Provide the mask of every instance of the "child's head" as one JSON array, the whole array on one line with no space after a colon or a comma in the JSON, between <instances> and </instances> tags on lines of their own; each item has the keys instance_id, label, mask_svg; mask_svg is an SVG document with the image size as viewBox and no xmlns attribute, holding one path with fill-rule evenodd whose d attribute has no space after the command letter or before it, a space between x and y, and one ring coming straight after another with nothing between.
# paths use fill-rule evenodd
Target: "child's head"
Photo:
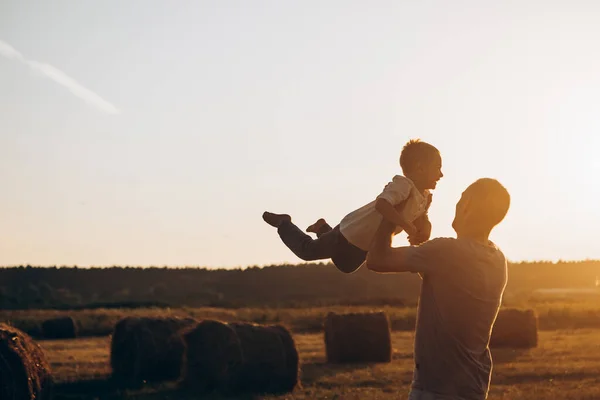
<instances>
[{"instance_id":1,"label":"child's head","mask_svg":"<svg viewBox=\"0 0 600 400\"><path fill-rule=\"evenodd\" d=\"M405 176L420 186L424 189L435 189L438 180L443 177L442 170L442 162L439 150L431 144L415 139L413 139L406 143L402 150L400 157L400 165Z\"/></svg>"}]
</instances>

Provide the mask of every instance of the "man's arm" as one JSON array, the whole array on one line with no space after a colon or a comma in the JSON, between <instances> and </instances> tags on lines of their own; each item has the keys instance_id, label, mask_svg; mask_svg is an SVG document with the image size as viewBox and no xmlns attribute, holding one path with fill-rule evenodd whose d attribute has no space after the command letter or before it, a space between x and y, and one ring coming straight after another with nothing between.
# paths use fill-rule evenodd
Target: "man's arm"
<instances>
[{"instance_id":1,"label":"man's arm","mask_svg":"<svg viewBox=\"0 0 600 400\"><path fill-rule=\"evenodd\" d=\"M367 254L366 261L367 268L373 271L381 273L385 273L402 272L407 271L405 263L408 247L402 247L392 248L392 237L395 227L393 223L384 220L381 223L375 235L370 249Z\"/></svg>"},{"instance_id":2,"label":"man's arm","mask_svg":"<svg viewBox=\"0 0 600 400\"><path fill-rule=\"evenodd\" d=\"M381 273L410 272L422 274L438 273L447 270L448 260L451 260L456 251L456 239L448 238L437 238L430 240L419 246L392 247L392 237L394 225L384 220L380 225L376 233L370 249L367 254L366 261L367 268L373 271Z\"/></svg>"}]
</instances>

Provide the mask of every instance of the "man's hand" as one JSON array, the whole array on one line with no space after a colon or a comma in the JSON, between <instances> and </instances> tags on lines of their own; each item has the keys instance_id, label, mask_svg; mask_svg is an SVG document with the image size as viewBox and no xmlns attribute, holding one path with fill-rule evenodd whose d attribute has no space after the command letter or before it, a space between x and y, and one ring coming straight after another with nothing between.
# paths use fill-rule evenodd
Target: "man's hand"
<instances>
[{"instance_id":1,"label":"man's hand","mask_svg":"<svg viewBox=\"0 0 600 400\"><path fill-rule=\"evenodd\" d=\"M421 233L419 229L414 224L409 222L405 222L404 231L407 233L408 237L419 237L420 233Z\"/></svg>"},{"instance_id":2,"label":"man's hand","mask_svg":"<svg viewBox=\"0 0 600 400\"><path fill-rule=\"evenodd\" d=\"M427 215L423 215L414 221L414 225L416 226L417 230L416 234L408 236L408 240L411 245L418 245L430 239L431 231L432 226L429 220Z\"/></svg>"},{"instance_id":3,"label":"man's hand","mask_svg":"<svg viewBox=\"0 0 600 400\"><path fill-rule=\"evenodd\" d=\"M418 232L417 235L408 236L408 240L411 246L414 246L419 245L427 241L428 239L422 232Z\"/></svg>"}]
</instances>

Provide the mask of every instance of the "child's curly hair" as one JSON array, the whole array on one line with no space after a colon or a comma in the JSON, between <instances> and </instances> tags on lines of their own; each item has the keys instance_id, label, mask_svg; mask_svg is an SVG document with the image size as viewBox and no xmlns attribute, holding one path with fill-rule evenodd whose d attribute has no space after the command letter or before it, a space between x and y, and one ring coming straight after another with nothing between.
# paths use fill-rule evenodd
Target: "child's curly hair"
<instances>
[{"instance_id":1,"label":"child's curly hair","mask_svg":"<svg viewBox=\"0 0 600 400\"><path fill-rule=\"evenodd\" d=\"M438 149L429 143L424 142L417 138L418 139L412 139L407 142L402 149L399 162L403 171L410 171L420 163L426 163L436 158L440 157L440 153Z\"/></svg>"}]
</instances>

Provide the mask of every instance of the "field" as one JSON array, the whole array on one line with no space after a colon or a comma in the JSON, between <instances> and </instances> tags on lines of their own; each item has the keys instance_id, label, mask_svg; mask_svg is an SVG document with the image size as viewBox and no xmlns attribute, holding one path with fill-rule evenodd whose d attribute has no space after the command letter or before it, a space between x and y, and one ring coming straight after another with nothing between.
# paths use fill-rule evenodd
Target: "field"
<instances>
[{"instance_id":1,"label":"field","mask_svg":"<svg viewBox=\"0 0 600 400\"><path fill-rule=\"evenodd\" d=\"M321 265L279 266L238 270L102 268L94 269L23 267L0 270L0 281L8 283L0 287L0 321L8 322L33 336L46 351L58 382L54 397L61 400L174 399L190 400L194 397L178 390L174 383L145 387L139 390L118 391L110 385L109 349L110 335L116 322L125 316L175 316L286 325L292 331L301 355L301 387L290 395L264 399L338 399L407 399L412 375L412 349L419 281L410 276L385 276L362 271L342 278L333 266ZM504 307L533 308L537 312L540 331L539 347L531 350L493 350L494 368L489 399L600 399L600 288L590 293L589 289L600 269L600 261L576 263L540 263L509 265L509 285L503 301ZM328 365L325 360L322 326L327 312L353 312L382 310L388 314L393 332L394 357L391 364ZM72 340L45 340L41 327L43 320L67 314L76 320L80 338ZM543 288L583 288L587 290L560 295L545 295L536 291Z\"/></svg>"},{"instance_id":2,"label":"field","mask_svg":"<svg viewBox=\"0 0 600 400\"><path fill-rule=\"evenodd\" d=\"M191 315L206 315L228 319L264 320L268 322L284 319L300 329L294 335L301 356L302 370L302 387L290 395L259 397L266 399L358 399L407 399L412 373L412 352L413 332L406 330L393 332L394 355L392 364L352 365L336 366L325 364L323 336L314 324L327 309L269 310L230 310L202 309L198 310L170 310L168 314ZM600 399L600 350L600 330L587 328L556 329L549 326L540 332L539 347L529 350L498 349L493 351L494 368L489 399ZM194 399L191 395L178 391L174 384L152 385L136 391L119 392L108 385L110 336L97 337L84 337L72 340L39 340L46 351L58 382L54 398L63 400L122 399L152 400L159 399ZM22 311L18 317L40 318L59 313L51 311ZM410 309L388 309L395 318L401 320L414 311ZM144 310L135 314L154 314L168 311ZM114 319L122 316L124 310L114 310ZM584 309L579 316L592 314ZM94 313L81 315L93 319Z\"/></svg>"},{"instance_id":3,"label":"field","mask_svg":"<svg viewBox=\"0 0 600 400\"><path fill-rule=\"evenodd\" d=\"M558 331L541 332L539 348L523 351L498 349L493 354L495 365L489 399L577 399L600 399L600 352L590 351L600 345L600 330ZM290 395L277 397L264 397L268 399L357 399L406 399L412 375L412 347L413 333L396 331L393 335L394 355L392 364L331 366L324 363L324 346L321 334L301 334L295 336L302 358L302 388ZM109 337L59 341L42 341L58 380L62 382L57 389L57 399L137 399L141 400L160 399L192 399L168 384L125 393L113 392L102 383L109 373Z\"/></svg>"},{"instance_id":4,"label":"field","mask_svg":"<svg viewBox=\"0 0 600 400\"><path fill-rule=\"evenodd\" d=\"M415 325L416 307L400 307L386 306L382 307L362 306L330 306L328 307L293 308L281 308L263 307L230 309L209 307L192 308L186 307L172 308L109 309L77 310L0 310L0 321L6 321L36 338L41 336L41 324L45 319L68 315L73 317L79 323L79 336L102 336L109 335L117 321L126 315L147 316L166 316L193 317L199 319L216 319L224 321L240 321L258 323L282 323L297 333L313 333L321 331L323 320L328 312L361 312L375 310L381 310L387 312L393 331L412 331ZM538 316L540 330L551 330L600 329L600 299L561 299L557 301L525 299L511 302L505 306L535 309Z\"/></svg>"}]
</instances>

